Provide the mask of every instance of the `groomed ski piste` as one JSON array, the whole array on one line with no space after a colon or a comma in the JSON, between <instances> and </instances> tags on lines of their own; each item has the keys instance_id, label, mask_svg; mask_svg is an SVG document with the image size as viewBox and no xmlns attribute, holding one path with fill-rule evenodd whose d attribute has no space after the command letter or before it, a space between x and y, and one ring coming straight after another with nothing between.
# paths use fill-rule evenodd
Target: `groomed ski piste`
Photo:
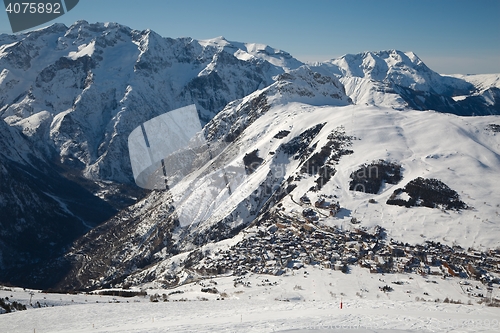
<instances>
[{"instance_id":1,"label":"groomed ski piste","mask_svg":"<svg viewBox=\"0 0 500 333\"><path fill-rule=\"evenodd\" d=\"M463 291L469 286L478 292L485 292L481 283L470 281L465 286L463 279L433 277L399 274L370 274L368 270L355 267L347 275L341 272L310 267L306 267L277 276L248 274L240 279L232 276L209 279L167 290L155 288L154 284L143 286L144 296L126 297L80 294L57 294L18 288L1 288L0 297L28 304L28 310L0 315L0 323L3 332L65 332L291 332L371 332L384 333L407 332L497 332L500 326L500 308L479 304L479 298L466 296ZM384 292L379 288L388 285L394 290ZM499 291L495 289L491 297L496 298L500 295ZM138 287L128 291L142 291ZM218 294L210 293L215 288Z\"/></svg>"}]
</instances>

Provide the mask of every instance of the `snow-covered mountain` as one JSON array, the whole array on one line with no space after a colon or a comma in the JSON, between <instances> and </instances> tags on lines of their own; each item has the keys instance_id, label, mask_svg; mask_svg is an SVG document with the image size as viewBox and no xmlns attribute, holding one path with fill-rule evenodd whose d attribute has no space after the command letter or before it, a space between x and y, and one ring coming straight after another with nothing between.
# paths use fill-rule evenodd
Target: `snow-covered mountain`
<instances>
[{"instance_id":1,"label":"snow-covered mountain","mask_svg":"<svg viewBox=\"0 0 500 333\"><path fill-rule=\"evenodd\" d=\"M403 52L396 50L369 52L354 55L350 54L317 65L320 67L324 67L336 74L345 86L348 94L356 104L361 104L385 106L400 109L433 110L461 115L482 115L499 114L500 110L499 98L500 92L496 85L490 82L494 76L477 76L476 80L461 76L443 76L429 69L419 57L412 52Z\"/></svg>"},{"instance_id":2,"label":"snow-covered mountain","mask_svg":"<svg viewBox=\"0 0 500 333\"><path fill-rule=\"evenodd\" d=\"M5 280L49 286L58 285L64 288L91 288L115 284L163 281L168 274L176 281L210 259L215 251L247 242L247 233L269 237L258 225L273 229L291 221L319 229L352 226L351 221L380 237L382 227L390 238L414 244L428 241L468 246L484 250L500 245L493 236L498 230L498 161L499 88L497 76L442 76L429 69L415 54L396 51L368 52L307 66L285 52L260 44L230 42L221 37L203 41L164 38L151 31L137 31L115 23L91 24L81 20L70 27L58 24L22 35L0 35L0 118L1 205L4 232L0 240ZM132 130L151 118L194 102L204 126L202 136L212 145L224 149L199 168L183 171L189 175L170 191L145 193L134 187L126 140ZM370 194L353 191L358 185L374 187L372 179L356 183L355 174L371 168L393 174L379 178L376 192ZM121 211L76 241L66 256L51 261L77 237L114 214L110 204ZM439 199L414 192L416 188L437 189ZM17 268L13 270L13 258L28 251ZM55 250L30 251L41 244ZM178 217L191 218L188 226ZM473 114L485 117L459 117ZM394 176L399 169L401 180Z\"/></svg>"},{"instance_id":3,"label":"snow-covered mountain","mask_svg":"<svg viewBox=\"0 0 500 333\"><path fill-rule=\"evenodd\" d=\"M325 245L309 239L308 233L320 233L325 240L337 230L356 243L354 235L361 230L372 237L374 252L384 252L390 239L403 244L442 244L485 251L500 246L497 236L500 229L498 221L500 193L496 185L500 180L500 140L496 132L499 116L463 117L431 111L401 111L379 106L353 105L335 76L301 68L279 76L274 84L229 104L204 128L208 141L230 143L222 153L167 192L155 192L122 212L78 241L65 259L73 268L59 286L66 288L89 288L134 285L153 281L168 286L215 274L240 274L246 270L277 274L283 269L326 260L321 254ZM353 259L342 250L338 239L328 246L337 247L338 262L361 264L363 260ZM186 226L179 223L180 215L194 211L190 216L204 216ZM216 180L222 177L238 180L221 187ZM373 181L379 185L373 190L368 190L368 184ZM252 162L252 172L245 172L249 158Z\"/></svg>"},{"instance_id":4,"label":"snow-covered mountain","mask_svg":"<svg viewBox=\"0 0 500 333\"><path fill-rule=\"evenodd\" d=\"M116 24L89 24L83 20L68 28L60 24L17 36L3 36L0 51L0 115L7 123L20 129L27 136L40 145L39 149L58 155L61 162L81 171L87 179L131 182L130 164L126 153L126 139L131 130L146 120L178 107L195 103L199 110L202 121L207 122L229 102L247 95L272 83L273 76L302 64L285 52L262 45L231 43L221 37L212 40L198 41L189 38L179 39L164 38L150 30L138 31Z\"/></svg>"},{"instance_id":5,"label":"snow-covered mountain","mask_svg":"<svg viewBox=\"0 0 500 333\"><path fill-rule=\"evenodd\" d=\"M247 95L272 83L272 77L302 64L285 52L262 45L231 43L221 37L205 41L163 38L152 31L137 31L118 24L90 24L81 20L70 27L59 24L25 34L0 36L0 102L2 162L2 225L4 229L1 248L3 268L9 272L13 260L18 257L17 265L25 266L58 252L76 238L111 216L116 211L105 202L88 192L94 193L117 208L123 208L144 192L130 184L132 176L126 141L132 129L147 120L179 106L196 103L202 121L207 122L229 102ZM18 279L21 274L8 273ZM33 252L33 256L24 254Z\"/></svg>"}]
</instances>

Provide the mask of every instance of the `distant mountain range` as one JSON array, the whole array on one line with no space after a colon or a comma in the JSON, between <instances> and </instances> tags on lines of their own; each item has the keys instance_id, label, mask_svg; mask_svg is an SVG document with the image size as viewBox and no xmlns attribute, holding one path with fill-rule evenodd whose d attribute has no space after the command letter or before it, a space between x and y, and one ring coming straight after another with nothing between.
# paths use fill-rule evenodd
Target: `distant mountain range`
<instances>
[{"instance_id":1,"label":"distant mountain range","mask_svg":"<svg viewBox=\"0 0 500 333\"><path fill-rule=\"evenodd\" d=\"M69 27L59 24L21 35L0 35L0 130L0 226L0 281L19 285L81 289L164 280L167 274L180 284L183 275L193 274L192 267L212 252L243 240L246 231L258 224L280 219L352 227L351 220L366 228L384 227L391 238L414 243L429 240L487 249L500 245L492 235L498 234L498 219L500 151L496 129L500 121L500 75L443 76L429 69L414 53L392 50L351 55L312 65L305 65L287 53L265 45L230 42L221 37L203 41L164 38L149 30L139 31L114 23L96 24L80 21ZM225 149L168 192L146 191L134 186L126 139L132 130L151 118L188 104L195 104L204 127L203 135L209 144L224 142ZM418 195L403 187L419 177L440 180L460 197L468 208L449 212L436 200L431 203L440 209L387 205L386 201ZM379 160L401 166L402 179L394 185L383 179L374 195L350 190L351 173ZM214 177L233 171L238 182L234 191L214 186ZM313 203L323 201L338 205L335 218L320 210L299 200L306 197ZM179 217L195 207L197 217L188 227L179 225ZM250 159L253 163L251 173L247 164Z\"/></svg>"}]
</instances>

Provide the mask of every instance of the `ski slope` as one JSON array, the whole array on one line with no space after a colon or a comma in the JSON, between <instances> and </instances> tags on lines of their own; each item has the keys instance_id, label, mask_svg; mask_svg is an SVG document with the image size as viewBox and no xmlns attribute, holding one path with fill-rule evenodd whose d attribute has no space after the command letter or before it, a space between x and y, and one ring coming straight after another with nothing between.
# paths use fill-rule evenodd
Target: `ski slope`
<instances>
[{"instance_id":1,"label":"ski slope","mask_svg":"<svg viewBox=\"0 0 500 333\"><path fill-rule=\"evenodd\" d=\"M337 271L325 270L309 267L279 277L264 275L246 275L242 281L245 285L234 285L234 277L221 277L189 284L170 290L157 289L152 283L147 290L148 295L129 298L81 294L77 295L34 293L32 303L40 302L45 307L1 315L0 320L3 329L9 332L166 332L307 332L377 332L381 333L408 332L497 332L499 325L500 309L479 304L476 298L464 296L458 279L423 278L419 276L369 274L365 269L355 268L347 275ZM31 297L30 291L20 289L0 290L0 297L6 296L26 304ZM203 287L217 288L219 294L200 292ZM395 288L390 292L382 292L378 288L386 284ZM150 295L160 294L160 301L156 303L150 302ZM463 303L459 304L442 303L446 297ZM161 295L177 292L168 296L168 302L163 302ZM500 294L495 290L495 297ZM391 282L403 283L397 285Z\"/></svg>"}]
</instances>

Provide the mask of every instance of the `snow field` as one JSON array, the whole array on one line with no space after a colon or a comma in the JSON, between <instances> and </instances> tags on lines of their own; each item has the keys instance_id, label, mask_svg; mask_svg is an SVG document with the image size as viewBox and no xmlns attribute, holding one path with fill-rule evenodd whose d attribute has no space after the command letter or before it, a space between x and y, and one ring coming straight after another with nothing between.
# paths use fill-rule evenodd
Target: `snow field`
<instances>
[{"instance_id":1,"label":"snow field","mask_svg":"<svg viewBox=\"0 0 500 333\"><path fill-rule=\"evenodd\" d=\"M35 291L31 303L39 302L47 307L0 315L0 326L8 332L122 332L277 332L281 331L298 332L400 332L496 332L500 321L500 309L477 304L477 298L465 296L458 279L425 278L417 275L371 274L366 269L354 268L350 274L310 267L306 267L280 276L248 275L239 280L244 284L233 285L235 277L222 277L200 281L168 290L155 288L155 284L145 285L148 295L129 298L80 294L75 295L46 294ZM29 290L15 289L0 291L0 297L9 297L25 304L29 302L30 295ZM461 300L462 304L448 304L441 301L446 297L455 300ZM392 286L395 290L384 293L378 288L386 284ZM149 297L156 293L160 295L160 303L151 303ZM217 288L219 294L201 292L201 288ZM168 296L169 302L162 302L161 294L167 294L177 292ZM476 282L471 281L471 286L483 287ZM415 301L416 296L426 300ZM493 297L500 295L496 289ZM404 284L392 284L398 281Z\"/></svg>"},{"instance_id":2,"label":"snow field","mask_svg":"<svg viewBox=\"0 0 500 333\"><path fill-rule=\"evenodd\" d=\"M274 106L245 130L237 143L240 154L235 154L232 164L240 164L245 152L257 149L264 162L260 168L232 193L233 202L238 202L264 181L273 164L277 165L284 180L295 174L299 162L292 159L279 165L272 154L282 144L317 124L327 122L313 143L318 142L316 152L327 142L328 133L343 126L347 134L356 137L351 148L355 153L341 158L335 175L317 195L323 193L337 196L346 213L339 218L324 218L323 222L332 225L348 225L352 216L362 221L362 226L369 227L379 225L389 230L389 236L400 241L416 244L430 240L452 245L454 241L465 248L494 249L500 245L498 237L500 233L499 214L500 193L497 186L500 182L500 136L486 130L487 124L500 122L499 116L462 117L430 111L398 111L387 108L360 106L331 107L327 106L319 107L298 103L289 103L284 105L278 104ZM416 177L437 178L457 192L470 209L458 212L420 207L408 208L384 204L396 188L401 188ZM378 194L373 195L348 190L349 176L362 165L379 159L401 163L403 180L397 185L386 184ZM292 194L296 202L306 191L314 203L316 194L307 191L314 183L315 177L304 177ZM302 210L287 196L282 201L287 212ZM272 138L281 130L287 130L291 133L283 140ZM225 215L234 209L235 205L227 205ZM369 204L368 199L375 199L379 204ZM200 191L194 191L192 195L201 195ZM225 214L219 210L221 216Z\"/></svg>"}]
</instances>

